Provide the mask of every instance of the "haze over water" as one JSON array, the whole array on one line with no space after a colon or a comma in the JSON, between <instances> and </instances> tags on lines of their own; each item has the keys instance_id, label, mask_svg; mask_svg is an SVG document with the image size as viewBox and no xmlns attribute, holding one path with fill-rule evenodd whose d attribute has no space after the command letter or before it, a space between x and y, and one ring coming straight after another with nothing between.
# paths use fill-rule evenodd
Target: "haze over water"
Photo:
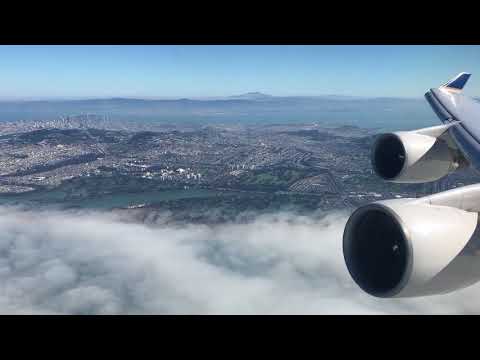
<instances>
[{"instance_id":1,"label":"haze over water","mask_svg":"<svg viewBox=\"0 0 480 360\"><path fill-rule=\"evenodd\" d=\"M312 97L272 97L261 94L259 98L232 97L215 100L199 100L183 99L173 100L111 99L44 101L0 101L0 122L33 121L44 121L82 114L91 114L108 117L109 120L131 121L161 124L196 124L200 125L213 124L285 124L318 123L325 126L336 126L351 125L363 128L375 128L381 130L405 130L435 125L439 122L428 104L422 97L409 99L403 98L372 98L332 96Z\"/></svg>"}]
</instances>

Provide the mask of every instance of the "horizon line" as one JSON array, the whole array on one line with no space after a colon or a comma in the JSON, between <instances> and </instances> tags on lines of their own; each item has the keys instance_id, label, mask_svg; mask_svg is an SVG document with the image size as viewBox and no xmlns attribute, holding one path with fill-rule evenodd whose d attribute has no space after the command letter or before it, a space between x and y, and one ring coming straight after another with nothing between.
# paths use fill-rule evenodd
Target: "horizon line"
<instances>
[{"instance_id":1,"label":"horizon line","mask_svg":"<svg viewBox=\"0 0 480 360\"><path fill-rule=\"evenodd\" d=\"M346 98L369 99L376 99L383 98L413 100L420 99L424 96L383 96L379 95L375 96L356 95L334 94L308 95L274 95L258 92L248 92L236 95L214 96L146 96L95 96L47 97L38 97L34 96L22 97L0 97L0 102L18 102L41 101L77 101L100 100L139 100L156 101L169 100L173 101L178 100L208 101L221 100L261 100L257 99L240 98L242 97L255 94L269 98L312 98L333 97Z\"/></svg>"}]
</instances>

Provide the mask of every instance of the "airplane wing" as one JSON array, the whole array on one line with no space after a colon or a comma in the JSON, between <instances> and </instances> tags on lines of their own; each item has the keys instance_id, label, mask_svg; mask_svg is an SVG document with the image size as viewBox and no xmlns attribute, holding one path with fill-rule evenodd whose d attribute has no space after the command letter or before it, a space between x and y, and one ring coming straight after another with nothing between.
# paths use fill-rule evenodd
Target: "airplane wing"
<instances>
[{"instance_id":1,"label":"airplane wing","mask_svg":"<svg viewBox=\"0 0 480 360\"><path fill-rule=\"evenodd\" d=\"M351 214L346 224L343 237L343 252L346 266L352 278L362 290L376 297L412 297L448 293L480 282L480 184L472 184L421 197L388 199L362 205ZM401 183L423 183L436 181L470 165L480 172L480 103L461 92L471 76L467 73L461 73L440 87L431 89L424 95L434 111L444 124L421 129L378 134L372 146L371 158L374 172L386 181Z\"/></svg>"},{"instance_id":2,"label":"airplane wing","mask_svg":"<svg viewBox=\"0 0 480 360\"><path fill-rule=\"evenodd\" d=\"M461 91L472 74L466 73L461 73L454 78L438 88L431 88L425 95L425 97L438 117L443 123L458 122L458 125L450 127L448 131L458 147L463 154L476 170L480 170L480 102L466 95Z\"/></svg>"}]
</instances>

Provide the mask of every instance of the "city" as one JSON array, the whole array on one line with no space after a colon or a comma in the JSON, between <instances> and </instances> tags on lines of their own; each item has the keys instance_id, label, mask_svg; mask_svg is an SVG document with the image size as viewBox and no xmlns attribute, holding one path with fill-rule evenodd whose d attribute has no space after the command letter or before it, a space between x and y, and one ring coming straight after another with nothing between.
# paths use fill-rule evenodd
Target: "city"
<instances>
[{"instance_id":1,"label":"city","mask_svg":"<svg viewBox=\"0 0 480 360\"><path fill-rule=\"evenodd\" d=\"M185 207L194 208L198 202L222 208L227 204L241 210L240 203L245 202L253 206L252 210L270 209L273 205L290 206L310 211L317 209L325 210L353 208L367 202L386 198L415 197L436 191L475 182L479 177L471 170L455 173L435 183L419 185L405 185L386 183L373 174L370 162L370 148L376 131L351 126L327 127L320 124L216 125L178 126L174 129L144 128L132 128L127 124L116 123L116 128L110 127L100 116L86 115L64 118L59 121L11 123L0 124L0 188L2 201L20 202L30 198L32 204L47 203L59 203L63 206L73 206L81 199L88 205L88 201L105 195L140 194L153 190L161 195L176 190L182 194L177 200L161 201L161 197L137 201L131 197L121 208L178 208L185 198L195 195ZM204 190L208 196L198 196L198 190Z\"/></svg>"}]
</instances>

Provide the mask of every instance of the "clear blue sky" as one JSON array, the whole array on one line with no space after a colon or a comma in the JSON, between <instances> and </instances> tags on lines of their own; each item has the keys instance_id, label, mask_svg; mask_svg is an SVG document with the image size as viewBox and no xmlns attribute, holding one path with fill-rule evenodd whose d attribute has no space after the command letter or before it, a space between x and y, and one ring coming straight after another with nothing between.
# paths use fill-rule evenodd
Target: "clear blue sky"
<instances>
[{"instance_id":1,"label":"clear blue sky","mask_svg":"<svg viewBox=\"0 0 480 360\"><path fill-rule=\"evenodd\" d=\"M473 72L467 91L471 94L480 95L480 46L259 46L0 46L0 98L40 98L131 97L194 97L225 96L253 91L259 91L274 95L309 95L338 94L343 95L421 97L427 88L436 86L462 71Z\"/></svg>"}]
</instances>

